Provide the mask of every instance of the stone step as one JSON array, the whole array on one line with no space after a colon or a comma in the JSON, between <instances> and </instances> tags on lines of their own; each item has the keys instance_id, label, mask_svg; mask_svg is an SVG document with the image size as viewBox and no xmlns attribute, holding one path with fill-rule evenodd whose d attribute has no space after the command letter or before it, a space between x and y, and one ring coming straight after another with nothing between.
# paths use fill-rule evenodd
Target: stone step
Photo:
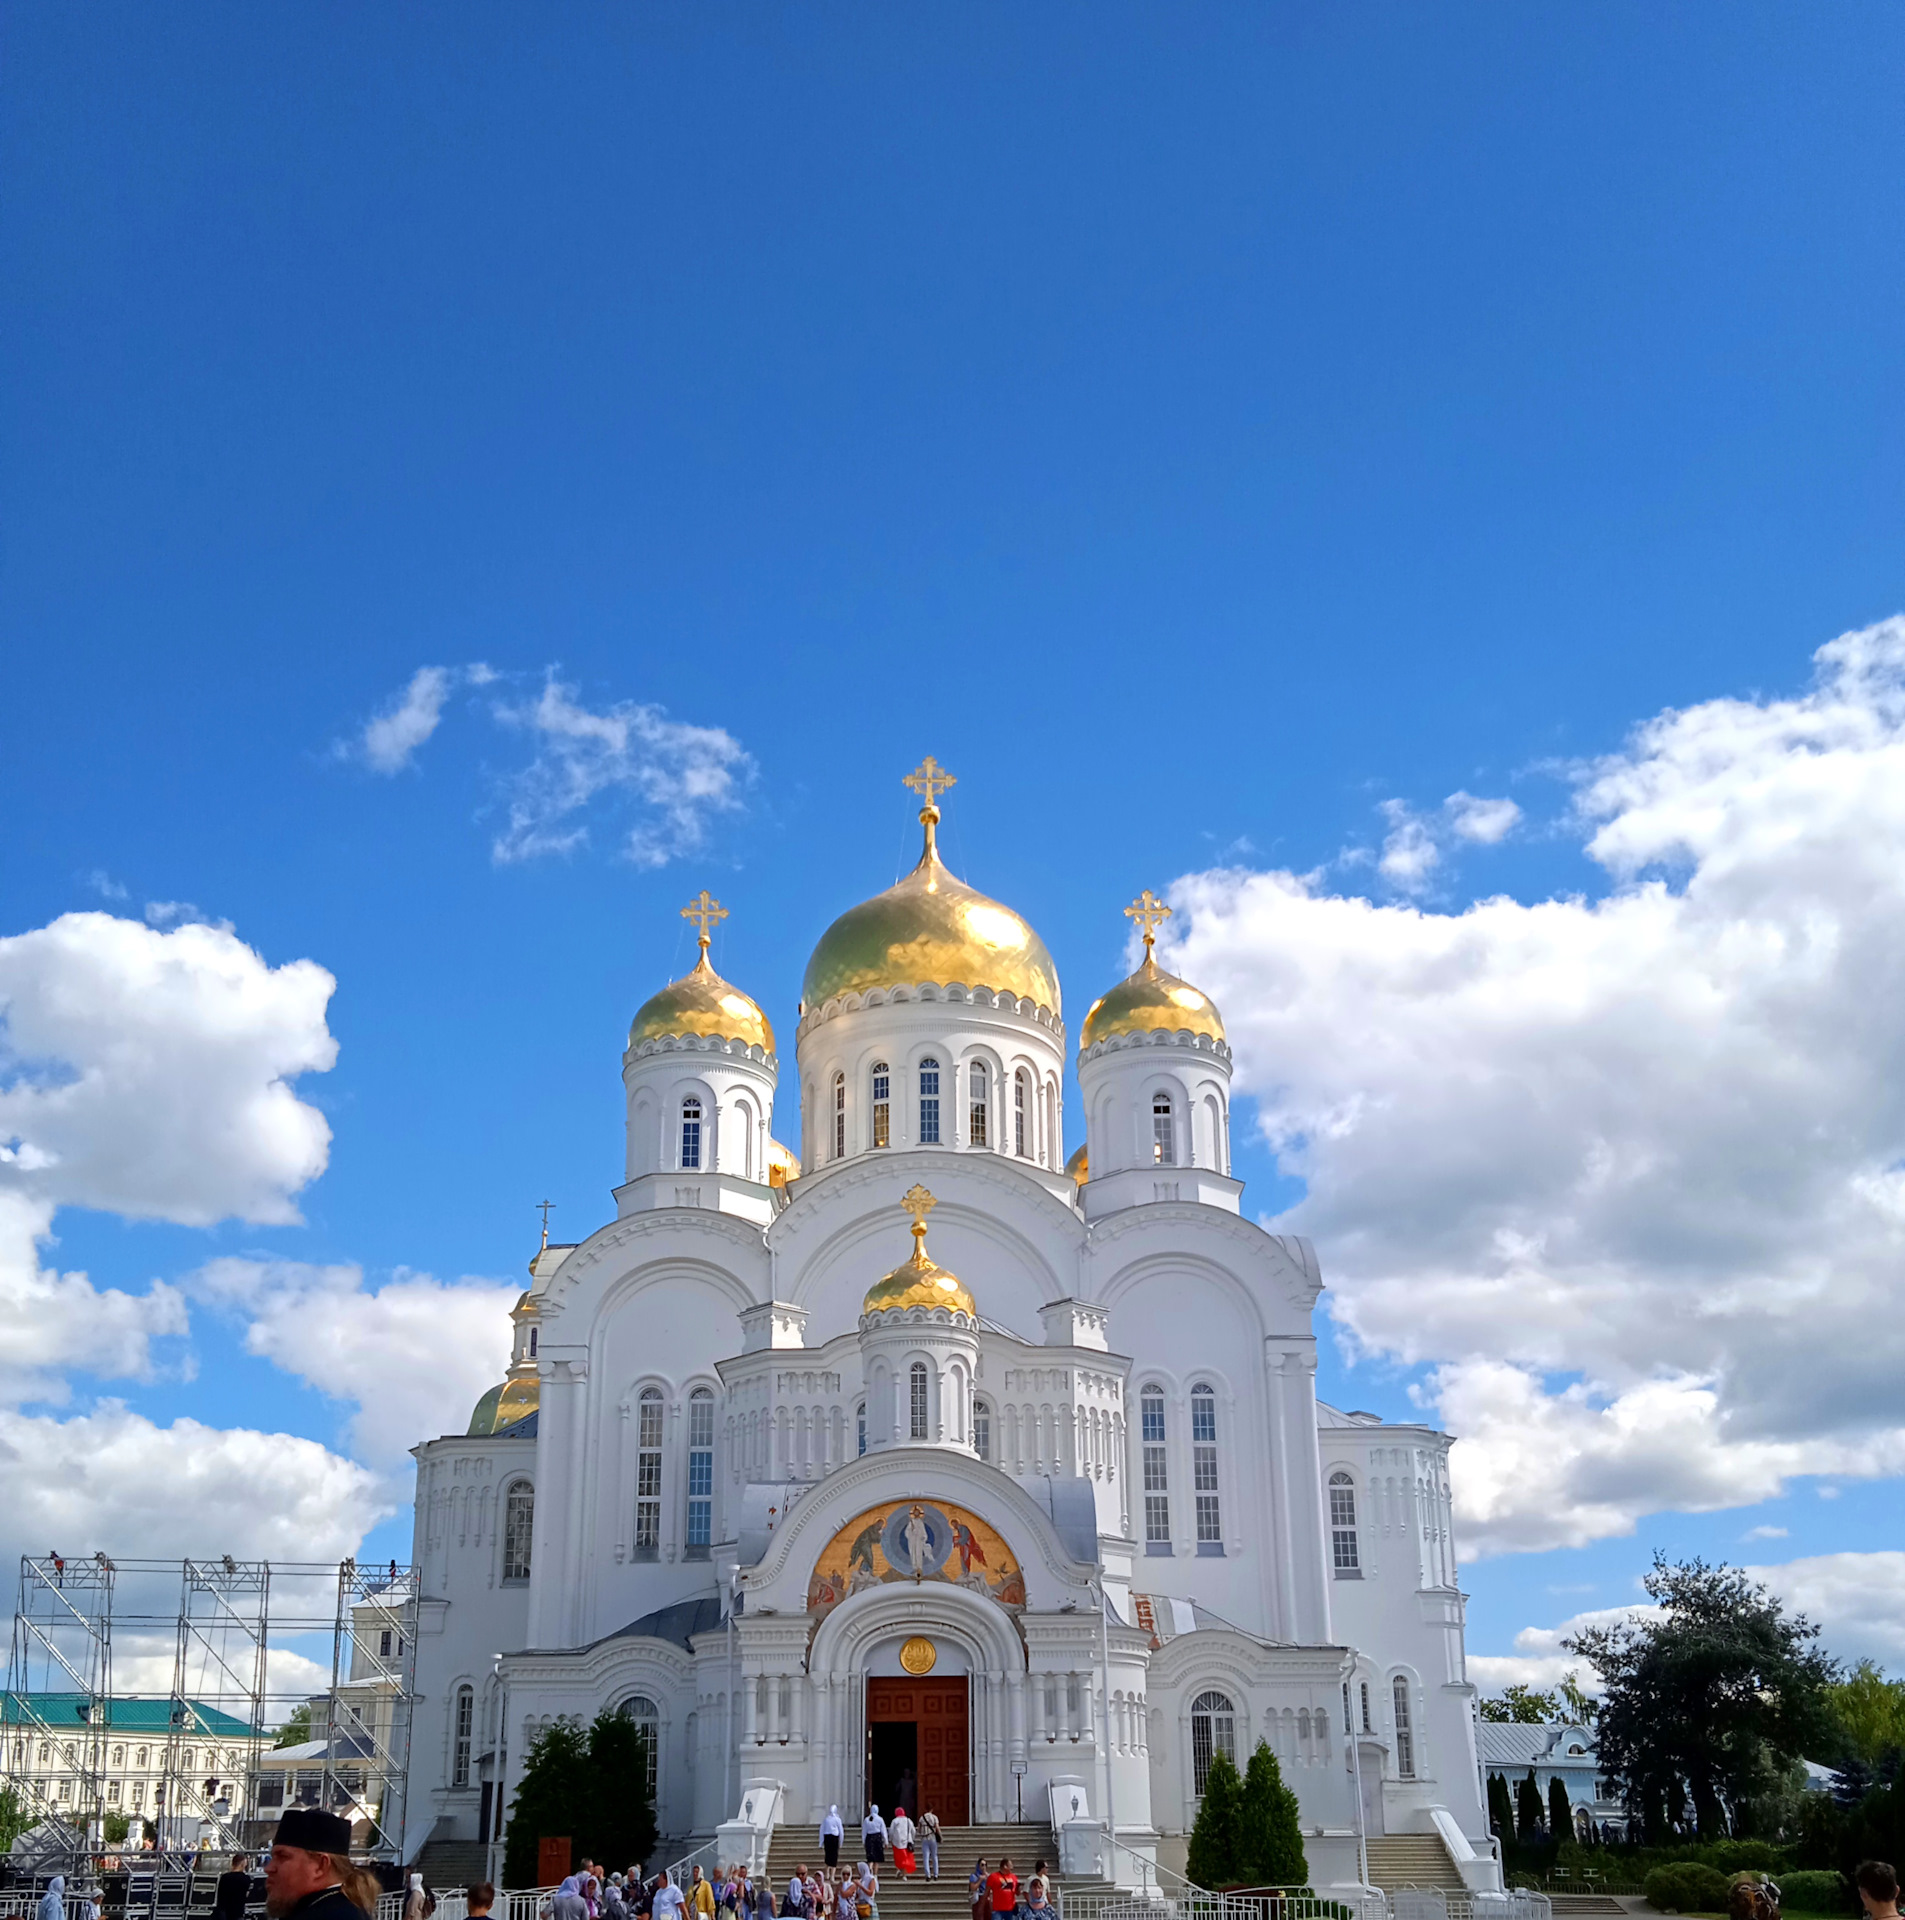
<instances>
[{"instance_id":1,"label":"stone step","mask_svg":"<svg viewBox=\"0 0 1905 1920\"><path fill-rule=\"evenodd\" d=\"M488 1848L475 1841L429 1841L420 1851L414 1869L424 1875L426 1885L434 1890L469 1886L485 1879L488 1863Z\"/></svg>"},{"instance_id":2,"label":"stone step","mask_svg":"<svg viewBox=\"0 0 1905 1920\"><path fill-rule=\"evenodd\" d=\"M1438 1833L1370 1836L1366 1840L1370 1880L1387 1893L1408 1886L1461 1891L1465 1884Z\"/></svg>"}]
</instances>

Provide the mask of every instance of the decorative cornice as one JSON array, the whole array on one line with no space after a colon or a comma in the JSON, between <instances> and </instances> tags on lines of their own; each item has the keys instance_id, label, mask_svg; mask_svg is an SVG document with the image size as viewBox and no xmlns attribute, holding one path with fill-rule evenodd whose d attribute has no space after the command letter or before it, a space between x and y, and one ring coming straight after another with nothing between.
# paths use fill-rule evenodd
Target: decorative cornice
<instances>
[{"instance_id":1,"label":"decorative cornice","mask_svg":"<svg viewBox=\"0 0 1905 1920\"><path fill-rule=\"evenodd\" d=\"M1052 1033L1062 1048L1066 1032L1064 1022L1041 1002L982 986L970 987L962 983L938 983L925 982L870 989L864 994L849 991L832 997L819 1007L804 1010L796 1030L797 1043L812 1029L842 1015L889 1005L916 1003L941 1003L982 1007L1016 1014Z\"/></svg>"},{"instance_id":2,"label":"decorative cornice","mask_svg":"<svg viewBox=\"0 0 1905 1920\"><path fill-rule=\"evenodd\" d=\"M859 1331L868 1332L889 1326L934 1326L977 1333L978 1325L976 1318L962 1310L936 1306L914 1305L906 1307L878 1309L863 1313L858 1322Z\"/></svg>"},{"instance_id":3,"label":"decorative cornice","mask_svg":"<svg viewBox=\"0 0 1905 1920\"><path fill-rule=\"evenodd\" d=\"M625 1070L637 1062L658 1055L673 1053L719 1054L760 1064L770 1072L777 1073L777 1055L762 1047L729 1037L702 1035L663 1035L644 1041L637 1047L626 1049L623 1056Z\"/></svg>"},{"instance_id":4,"label":"decorative cornice","mask_svg":"<svg viewBox=\"0 0 1905 1920\"><path fill-rule=\"evenodd\" d=\"M1081 1050L1077 1062L1081 1068L1105 1055L1126 1050L1168 1048L1195 1052L1220 1058L1228 1065L1233 1057L1226 1041L1181 1029L1173 1031L1144 1030L1112 1035Z\"/></svg>"}]
</instances>

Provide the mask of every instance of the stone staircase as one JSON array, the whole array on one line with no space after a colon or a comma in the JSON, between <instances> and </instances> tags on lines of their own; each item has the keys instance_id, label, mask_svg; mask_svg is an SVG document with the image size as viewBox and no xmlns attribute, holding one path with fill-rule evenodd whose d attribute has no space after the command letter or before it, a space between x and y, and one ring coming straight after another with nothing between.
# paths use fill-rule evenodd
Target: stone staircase
<instances>
[{"instance_id":1,"label":"stone staircase","mask_svg":"<svg viewBox=\"0 0 1905 1920\"><path fill-rule=\"evenodd\" d=\"M1439 1834L1433 1831L1368 1837L1366 1842L1370 1881L1388 1894L1405 1887L1434 1888L1457 1892L1464 1890L1464 1883Z\"/></svg>"},{"instance_id":2,"label":"stone staircase","mask_svg":"<svg viewBox=\"0 0 1905 1920\"><path fill-rule=\"evenodd\" d=\"M433 1840L427 1842L421 1850L412 1870L422 1872L427 1887L433 1890L460 1889L482 1881L486 1876L489 1849L476 1841Z\"/></svg>"},{"instance_id":3,"label":"stone staircase","mask_svg":"<svg viewBox=\"0 0 1905 1920\"><path fill-rule=\"evenodd\" d=\"M975 1859L983 1857L991 1868L1002 1856L1009 1856L1022 1882L1029 1877L1037 1860L1046 1860L1052 1881L1066 1889L1100 1890L1100 1883L1058 1879L1056 1840L1048 1824L1026 1823L944 1828L940 1846L940 1879L931 1883L918 1874L906 1880L889 1861L878 1869L880 1920L969 1920L968 1878ZM777 1893L784 1888L796 1865L819 1868L823 1856L814 1830L804 1824L796 1829L783 1825L775 1830L769 1849L768 1871ZM850 1831L841 1848L842 1865L857 1863L863 1856L858 1831Z\"/></svg>"}]
</instances>

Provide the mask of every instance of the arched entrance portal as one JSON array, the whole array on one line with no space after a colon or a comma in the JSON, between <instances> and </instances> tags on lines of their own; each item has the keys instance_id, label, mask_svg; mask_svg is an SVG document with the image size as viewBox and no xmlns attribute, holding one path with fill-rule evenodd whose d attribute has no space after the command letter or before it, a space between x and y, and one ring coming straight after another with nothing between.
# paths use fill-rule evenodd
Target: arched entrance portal
<instances>
[{"instance_id":1,"label":"arched entrance portal","mask_svg":"<svg viewBox=\"0 0 1905 1920\"><path fill-rule=\"evenodd\" d=\"M923 1810L932 1810L944 1825L967 1825L971 1816L970 1686L966 1675L917 1677L904 1672L897 1676L869 1675L866 1681L866 1798L889 1812L900 1805L915 1818Z\"/></svg>"}]
</instances>

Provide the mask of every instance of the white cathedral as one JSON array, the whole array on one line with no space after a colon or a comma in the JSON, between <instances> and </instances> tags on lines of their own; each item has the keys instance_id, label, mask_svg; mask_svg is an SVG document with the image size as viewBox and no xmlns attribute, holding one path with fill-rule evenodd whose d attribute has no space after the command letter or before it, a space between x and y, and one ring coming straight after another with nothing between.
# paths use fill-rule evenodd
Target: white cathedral
<instances>
[{"instance_id":1,"label":"white cathedral","mask_svg":"<svg viewBox=\"0 0 1905 1920\"><path fill-rule=\"evenodd\" d=\"M944 773L931 760L907 782L923 794L924 852L908 876L834 920L807 963L795 1040L802 1127L798 1159L768 1132L780 1062L762 1009L709 965L709 896L687 910L702 935L696 967L639 1008L623 1056L627 1172L610 1219L578 1245L544 1245L514 1313L513 1363L462 1434L419 1445L414 1556L421 1588L406 1855L432 1841L493 1842L538 1729L619 1705L647 1726L659 1830L683 1849L718 1836L721 1859L760 1858L775 1825L811 1830L828 1806L933 1809L944 1824L1049 1822L1065 1868L1131 1885L1149 1860L1180 1868L1211 1756L1271 1744L1298 1799L1313 1884L1361 1883L1382 1836L1419 1835L1472 1887L1499 1885L1483 1810L1451 1519L1446 1434L1327 1407L1315 1397L1317 1252L1246 1219L1230 1166L1230 1052L1217 1006L1153 959L1160 904L1141 897L1144 964L1090 1006L1078 1035L1086 1143L1066 1161L1061 1130L1067 1035L1055 962L1025 919L956 879L934 844Z\"/></svg>"}]
</instances>

